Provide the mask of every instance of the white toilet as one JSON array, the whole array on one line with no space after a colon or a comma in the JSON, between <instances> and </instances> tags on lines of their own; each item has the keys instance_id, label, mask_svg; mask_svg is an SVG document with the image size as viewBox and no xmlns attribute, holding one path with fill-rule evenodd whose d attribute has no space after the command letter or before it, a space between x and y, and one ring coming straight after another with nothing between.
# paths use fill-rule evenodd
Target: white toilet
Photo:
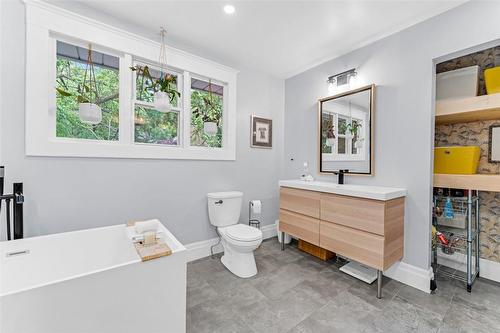
<instances>
[{"instance_id":1,"label":"white toilet","mask_svg":"<svg viewBox=\"0 0 500 333\"><path fill-rule=\"evenodd\" d=\"M258 274L253 251L262 243L262 233L259 229L243 224L238 224L241 210L243 192L217 192L217 193L207 193L209 217L211 224L216 227L221 237L224 250L224 254L221 259L222 263L234 274L243 278L248 278Z\"/></svg>"}]
</instances>

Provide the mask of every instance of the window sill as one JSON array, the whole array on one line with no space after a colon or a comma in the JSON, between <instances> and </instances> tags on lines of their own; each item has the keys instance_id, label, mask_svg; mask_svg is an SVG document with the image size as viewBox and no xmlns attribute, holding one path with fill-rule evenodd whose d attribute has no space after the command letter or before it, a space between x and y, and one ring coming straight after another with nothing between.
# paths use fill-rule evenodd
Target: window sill
<instances>
[{"instance_id":1,"label":"window sill","mask_svg":"<svg viewBox=\"0 0 500 333\"><path fill-rule=\"evenodd\" d=\"M167 146L144 144L127 144L116 142L88 140L87 142L75 142L75 140L52 140L54 141L41 142L26 145L26 156L63 157L107 158L144 159L174 159L197 160L225 160L230 161L236 159L234 147L218 148L192 147L186 148L178 146Z\"/></svg>"}]
</instances>

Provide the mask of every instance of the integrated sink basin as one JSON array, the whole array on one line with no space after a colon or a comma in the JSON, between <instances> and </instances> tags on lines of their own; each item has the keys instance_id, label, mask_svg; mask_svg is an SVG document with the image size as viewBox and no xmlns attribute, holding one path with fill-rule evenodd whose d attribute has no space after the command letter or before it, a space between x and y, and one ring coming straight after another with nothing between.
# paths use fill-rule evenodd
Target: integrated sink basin
<instances>
[{"instance_id":1,"label":"integrated sink basin","mask_svg":"<svg viewBox=\"0 0 500 333\"><path fill-rule=\"evenodd\" d=\"M343 184L337 184L329 182L317 181L289 180L282 180L278 183L280 187L287 187L307 190L320 192L331 193L348 196L387 201L397 198L406 196L407 190L402 188L385 187L365 185Z\"/></svg>"}]
</instances>

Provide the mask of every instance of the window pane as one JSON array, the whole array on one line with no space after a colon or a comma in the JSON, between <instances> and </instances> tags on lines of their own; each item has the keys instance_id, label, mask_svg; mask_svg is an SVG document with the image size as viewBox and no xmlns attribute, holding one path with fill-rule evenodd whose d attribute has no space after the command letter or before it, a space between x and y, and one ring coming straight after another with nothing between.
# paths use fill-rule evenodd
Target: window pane
<instances>
[{"instance_id":1,"label":"window pane","mask_svg":"<svg viewBox=\"0 0 500 333\"><path fill-rule=\"evenodd\" d=\"M338 140L338 154L346 154L346 138L344 137L339 137Z\"/></svg>"},{"instance_id":2,"label":"window pane","mask_svg":"<svg viewBox=\"0 0 500 333\"><path fill-rule=\"evenodd\" d=\"M327 132L329 128L333 127L333 115L331 115L323 113L322 116L322 124L321 126L322 130L321 143L322 147L321 152L324 153L332 153L332 146L331 146L326 143L327 137Z\"/></svg>"},{"instance_id":3,"label":"window pane","mask_svg":"<svg viewBox=\"0 0 500 333\"><path fill-rule=\"evenodd\" d=\"M135 106L135 120L134 118L135 125L135 142L140 143L144 143L168 145L178 145L178 135L179 117L178 112L169 112L165 113L152 109L140 106Z\"/></svg>"},{"instance_id":4,"label":"window pane","mask_svg":"<svg viewBox=\"0 0 500 333\"><path fill-rule=\"evenodd\" d=\"M191 146L216 147L222 147L223 109L223 103L224 87L207 81L193 78L191 81ZM206 134L204 128L207 122L215 123L216 129L216 134Z\"/></svg>"},{"instance_id":5,"label":"window pane","mask_svg":"<svg viewBox=\"0 0 500 333\"><path fill-rule=\"evenodd\" d=\"M338 122L338 133L341 134L346 134L347 126L347 119L343 118L342 119L339 115Z\"/></svg>"},{"instance_id":6,"label":"window pane","mask_svg":"<svg viewBox=\"0 0 500 333\"><path fill-rule=\"evenodd\" d=\"M153 102L154 90L147 87L151 87L151 80L136 72L136 99L140 101L150 102L151 103ZM149 67L148 66L148 70L153 79L158 79L161 74L159 70ZM175 83L170 87L178 91L178 75L174 73L167 73L175 78ZM171 100L172 106L177 107L179 102L177 95L173 95ZM138 64L139 67L144 68L144 65Z\"/></svg>"},{"instance_id":7,"label":"window pane","mask_svg":"<svg viewBox=\"0 0 500 333\"><path fill-rule=\"evenodd\" d=\"M355 129L355 133L353 135L351 149L351 154L356 154L358 153L358 149L355 147L356 143L356 141L360 138L361 132L361 122L357 120L352 120L352 128Z\"/></svg>"},{"instance_id":8,"label":"window pane","mask_svg":"<svg viewBox=\"0 0 500 333\"><path fill-rule=\"evenodd\" d=\"M56 137L102 140L118 140L119 120L119 58L92 50L92 55L97 86L97 98L93 96L93 101L102 108L102 121L98 124L94 125L81 122L79 118L79 104L76 97L83 92L85 74L87 66L88 49L57 41L56 86L59 90L71 94L71 96L65 96L60 93L56 93ZM88 85L88 72L87 74L86 85Z\"/></svg>"}]
</instances>

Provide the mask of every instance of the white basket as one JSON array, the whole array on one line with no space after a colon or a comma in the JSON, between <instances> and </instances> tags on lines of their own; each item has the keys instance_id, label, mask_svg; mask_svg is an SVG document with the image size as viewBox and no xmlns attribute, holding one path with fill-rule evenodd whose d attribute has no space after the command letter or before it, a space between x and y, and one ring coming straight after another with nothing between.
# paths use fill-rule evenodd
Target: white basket
<instances>
[{"instance_id":1,"label":"white basket","mask_svg":"<svg viewBox=\"0 0 500 333\"><path fill-rule=\"evenodd\" d=\"M102 112L101 107L93 103L80 103L79 106L79 116L80 120L84 123L93 124L98 124L101 122L102 118Z\"/></svg>"}]
</instances>

